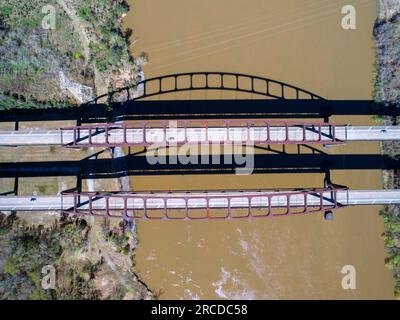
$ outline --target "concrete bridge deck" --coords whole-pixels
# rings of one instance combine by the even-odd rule
[[[98,130],[83,128],[75,134],[76,146],[127,145],[150,145],[155,143],[180,144],[187,142],[192,143],[222,143],[226,142],[243,143],[253,142],[255,144],[266,143],[270,144],[293,143],[325,143],[353,141],[387,141],[400,140],[400,126],[336,126],[332,133],[332,126],[326,125],[319,128],[308,126],[304,127],[296,126],[264,126],[246,127],[240,126],[222,127],[200,127],[172,128],[168,127],[128,128],[124,129],[117,127],[108,129],[107,137],[104,129]],[[0,131],[0,146],[60,146],[74,143],[74,130],[30,130],[26,131]]]
[[[123,210],[125,206],[123,199],[127,199],[127,210],[143,210],[145,205],[147,209],[168,209],[177,210],[187,207],[189,209],[228,208],[228,202],[231,208],[245,208],[249,207],[260,208],[268,206],[269,200],[271,207],[286,208],[289,200],[291,206],[298,207],[304,206],[306,201],[309,207],[320,206],[320,198],[310,193],[305,196],[301,192],[289,194],[289,199],[287,193],[266,191],[232,191],[228,192],[197,192],[147,193],[119,193],[110,195],[108,203],[109,210]],[[30,196],[14,196],[0,197],[0,211],[63,211],[74,207],[74,197],[70,195],[55,195],[53,196],[39,196],[34,199]],[[336,201],[342,206],[400,204],[400,190],[336,190]],[[105,197],[100,196],[92,202],[92,210],[104,210],[106,206]],[[329,205],[332,201],[329,191],[323,191],[324,205]],[[89,210],[86,195],[82,195],[80,209]]]

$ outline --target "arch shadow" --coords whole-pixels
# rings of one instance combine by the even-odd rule
[[[326,100],[322,97],[309,91],[284,82],[258,76],[239,73],[227,72],[187,72],[160,76],[144,80],[132,86],[122,88],[107,94],[100,95],[87,104],[98,104],[100,100],[106,99],[107,103],[111,103],[115,100],[122,101],[133,101],[164,94],[188,91],[205,90],[212,90],[233,91],[260,95],[268,98],[286,100],[286,99],[297,100]]]

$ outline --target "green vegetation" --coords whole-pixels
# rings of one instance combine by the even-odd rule
[[[60,293],[60,298],[64,299],[75,300],[95,300],[100,298],[100,293],[94,286],[93,280],[96,276],[100,269],[103,262],[101,260],[94,264],[93,265],[90,261],[86,261],[82,268],[72,268],[67,271],[67,285],[65,290]]]
[[[128,233],[129,223],[126,221],[121,221],[118,226],[119,227],[110,228],[110,222],[108,219],[104,219],[102,226],[102,230],[106,241],[112,243],[116,248],[118,252],[128,256],[131,252],[131,247],[130,245],[131,237]]]
[[[395,297],[400,300],[400,208],[397,206],[387,206],[380,213],[384,220],[385,230],[386,230],[382,236],[382,238],[385,242],[386,247],[388,252],[388,256],[385,261],[386,266],[391,270],[392,270],[395,281]]]
[[[62,70],[72,75],[81,82],[91,83],[90,70],[86,69],[84,63],[81,59],[74,59],[75,54],[83,51],[79,37],[73,28],[69,18],[59,6],[56,0],[30,0],[24,1],[0,0],[0,95],[13,98],[18,101],[18,108],[33,108],[41,106],[40,102],[52,105],[56,102],[73,103],[61,91],[59,81],[59,71]],[[56,29],[42,29],[42,21],[45,16],[42,12],[42,8],[50,4],[55,7]],[[0,103],[0,109],[8,108],[11,98],[1,98]]]
[[[3,263],[3,271],[0,275],[0,299],[98,299],[100,294],[94,287],[93,280],[100,268],[102,261],[93,264],[88,260],[84,260],[82,264],[67,264],[63,260],[64,255],[78,254],[87,251],[87,245],[89,228],[85,220],[65,217],[48,229],[41,226],[28,226],[13,215],[7,217],[1,213],[0,218],[0,259]],[[45,290],[41,288],[41,269],[47,265],[53,265],[57,271],[57,276],[65,270],[67,274],[67,281],[57,280],[57,285],[55,289]]]
[[[123,86],[131,84],[135,77],[134,61],[130,55],[128,39],[130,31],[126,34],[121,30],[121,17],[128,11],[129,7],[124,0],[27,0],[23,1],[5,0],[0,0],[0,109],[12,109],[13,100],[17,108],[24,109],[47,107],[62,107],[76,104],[75,99],[67,92],[63,92],[60,87],[59,72],[62,71],[72,80],[91,87],[95,87],[95,77],[101,78],[106,89],[110,86]],[[42,13],[42,9],[50,4],[55,10],[55,29],[44,29],[42,25],[43,19],[48,17],[49,12]],[[118,75],[123,75],[120,80]]]
[[[379,115],[376,115],[372,117],[373,121],[378,125],[380,125],[384,124],[385,120],[383,116]]]
[[[386,19],[378,19],[375,26],[374,33],[376,41],[376,49],[377,53],[376,62],[376,66],[379,71],[377,74],[375,85],[375,100],[379,102],[399,104],[400,100],[400,89],[399,85],[400,81],[398,70],[400,70],[400,6],[394,2],[389,5],[388,3],[389,10],[395,12],[394,14]]]
[[[397,0],[387,0],[381,8],[380,17],[377,21],[375,26],[374,33],[376,44],[376,60],[377,76],[376,76],[374,97],[377,102],[399,106],[400,102],[400,74],[395,71],[400,69],[400,7]],[[383,218],[385,227],[385,231],[382,236],[388,253],[385,263],[388,268],[392,270],[395,283],[394,293],[396,298],[400,300],[400,206],[391,205],[384,208],[380,214]],[[399,188],[399,170],[394,171],[387,171],[383,173],[385,188]],[[396,142],[386,142],[382,144],[382,152],[396,158],[400,153],[400,143]],[[389,117],[380,117],[375,120],[387,125],[391,125],[393,120]],[[387,12],[391,12],[388,17]]]
[[[27,102],[23,96],[19,96],[15,94],[12,96],[8,96],[0,94],[0,110],[19,109],[35,109],[62,108],[70,105],[62,102],[56,101],[39,102],[32,100]]]
[[[129,54],[126,36],[122,31],[120,27],[120,17],[128,12],[129,7],[124,0],[117,0],[113,1],[103,0],[88,0],[83,2],[74,0],[77,9],[77,13],[80,18],[88,24],[92,40],[90,44],[92,55],[96,68],[101,72],[115,72],[124,67],[128,64],[133,62]]]
[[[70,92],[62,91],[60,87],[60,70],[70,80],[90,87],[102,93],[115,88],[130,85],[137,77],[135,64],[129,53],[128,33],[123,33],[121,26],[121,18],[129,9],[124,0],[0,0],[0,110],[64,108],[76,107],[77,101]],[[123,298],[127,292],[129,298],[148,297],[148,290],[137,278],[132,269],[134,256],[134,246],[126,224],[111,229],[100,243],[95,229],[99,227],[94,223],[89,227],[85,220],[64,217],[50,228],[26,224],[15,217],[7,218],[0,212],[0,299],[76,299]],[[32,194],[31,189],[40,194],[56,194],[59,190],[57,181],[43,181],[39,178],[20,183],[19,194]],[[57,273],[57,286],[55,290],[46,291],[41,288],[41,267],[49,264],[55,266]],[[55,7],[56,29],[43,29],[42,22],[49,12],[43,14],[41,10],[49,5]],[[113,256],[118,256],[117,269],[125,270],[124,280],[131,285],[128,289],[125,283],[119,283],[121,276],[109,265]],[[51,147],[48,152],[55,153],[55,148]],[[82,148],[83,153],[88,153],[88,148]]]

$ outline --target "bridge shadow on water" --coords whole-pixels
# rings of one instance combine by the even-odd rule
[[[77,106],[63,109],[35,109],[27,110],[13,109],[0,111],[0,122],[65,121],[70,120],[75,121],[79,124],[86,123],[111,122],[133,120],[186,119],[253,118],[322,118],[328,121],[331,116],[359,116],[363,115],[372,116],[393,116],[400,115],[400,108],[385,105],[366,100],[332,100],[325,102],[318,100],[285,100],[280,99],[276,100],[139,100],[113,104],[112,107],[102,104]]]
[[[284,82],[258,76],[228,72],[191,72],[185,73],[165,75],[141,81],[133,86],[122,88],[96,98],[90,102],[79,106],[66,108],[50,108],[22,110],[18,109],[0,110],[0,122],[74,120],[78,123],[109,122],[132,120],[195,118],[201,119],[220,118],[320,118],[328,120],[330,116],[339,115],[382,115],[391,116],[400,115],[400,109],[393,105],[381,104],[366,100],[328,100],[312,92]],[[181,100],[180,92],[205,92],[207,91],[228,91],[243,94],[250,99],[214,100]],[[159,99],[164,95],[168,95],[166,100]]]
[[[145,155],[130,155],[114,159],[85,159],[78,161],[59,161],[25,162],[2,163],[0,167],[0,178],[30,177],[71,176],[76,176],[86,179],[116,178],[126,176],[160,175],[235,174],[237,169],[247,167],[244,161],[239,164],[233,159],[232,164],[224,163],[224,156],[218,156],[214,159],[209,156],[203,156],[203,164],[190,164],[186,165],[171,163],[167,157],[158,157],[159,164],[150,164]],[[400,169],[400,161],[387,155],[366,154],[354,155],[332,155],[324,153],[304,154],[291,154],[281,153],[279,154],[257,154],[254,158],[254,174],[279,173],[325,173],[331,170],[395,170]],[[209,164],[205,164],[204,159],[208,159]],[[246,164],[251,166],[251,161]]]

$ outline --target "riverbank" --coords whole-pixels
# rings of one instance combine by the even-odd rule
[[[0,109],[18,108],[27,109],[40,107],[57,108],[77,105],[116,88],[134,84],[140,77],[140,65],[144,60],[144,55],[135,60],[129,51],[129,40],[130,30],[124,31],[121,22],[129,8],[124,0],[105,1],[85,0],[30,0],[15,3],[11,0],[0,0]],[[39,218],[23,213],[12,223],[7,222],[0,212],[0,217],[3,222],[0,255],[0,296],[5,299],[151,299],[154,295],[139,278],[135,270],[136,230],[133,224],[91,218],[83,220],[85,232],[79,232],[81,224],[72,219],[67,228],[85,244],[72,250],[62,247],[66,240],[58,235],[64,230],[56,213]],[[50,250],[50,245],[62,248],[49,257],[38,251],[38,260],[28,271],[24,266],[23,259],[13,260],[7,248],[8,239],[25,236],[33,237],[33,241]],[[30,161],[33,151],[42,162],[43,157],[56,161],[71,158],[89,157],[100,150],[83,150],[71,151],[67,154],[60,148],[42,148],[35,150],[25,149],[22,153],[15,150],[0,155],[0,161]],[[21,180],[19,190],[29,194],[50,194],[71,188],[73,181],[61,177],[56,179],[34,179],[44,185],[38,189],[31,179]],[[39,280],[42,263],[54,265],[57,270],[57,289],[49,292],[41,290]],[[101,190],[115,190],[130,188],[116,178],[98,181],[87,180],[83,188]],[[37,126],[58,126],[62,124],[27,123],[22,127],[33,129]],[[24,255],[27,248],[19,241],[15,249]],[[43,22],[51,23],[54,14],[55,28],[43,28]],[[22,279],[26,285],[19,287]],[[113,156],[106,152],[103,157]]]
[[[400,48],[398,44],[400,41],[400,4],[394,0],[379,0],[379,16],[375,25],[374,34],[376,42],[377,54],[376,60],[377,69],[377,73],[375,89],[375,101],[396,105],[400,108],[400,75],[397,70],[400,70]],[[382,237],[384,240],[388,255],[385,262],[387,267],[392,270],[395,283],[394,293],[396,298],[400,300],[400,206],[391,205],[384,208],[380,213],[383,218],[385,226],[385,231]],[[384,188],[399,188],[400,184],[399,177],[399,171],[383,171]],[[381,149],[383,153],[396,157],[400,154],[400,143],[396,142],[386,142],[381,144]],[[387,117],[381,120],[388,125],[398,122],[398,119]]]
[[[9,0],[0,0],[0,108],[4,109],[10,107],[31,108],[47,106],[69,106],[83,102],[71,88],[60,85],[61,71],[71,83],[78,85],[80,91],[89,91],[84,100],[106,93],[110,90],[133,84],[139,77],[137,63],[129,53],[129,37],[132,30],[123,31],[121,24],[123,18],[130,8],[124,0],[109,1],[79,0],[31,0],[20,2]]]

